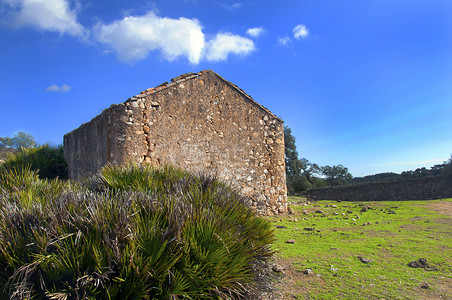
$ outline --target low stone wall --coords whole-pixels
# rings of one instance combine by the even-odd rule
[[[435,199],[452,198],[452,181],[440,176],[428,177],[404,180],[356,184],[353,185],[318,188],[312,189],[308,191],[308,200],[332,200],[355,201],[389,201],[412,200],[426,200]]]

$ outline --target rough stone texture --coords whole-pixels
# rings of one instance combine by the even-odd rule
[[[416,200],[443,199],[452,197],[452,181],[441,176],[433,176],[406,180],[390,181],[386,182],[366,183],[344,186],[340,186],[312,189],[308,191],[308,200],[333,200],[356,201],[383,201]]]
[[[193,172],[214,172],[222,179],[233,185],[250,198],[250,205],[261,214],[275,214],[287,212],[287,195],[285,173],[283,122],[267,109],[257,103],[248,95],[231,83],[225,80],[213,71],[207,70],[196,74],[190,73],[174,78],[171,83],[165,83],[155,88],[148,89],[120,104],[112,106],[90,121],[64,136],[64,153],[69,166],[69,177],[75,179],[98,172],[106,163],[123,164],[130,161],[140,164],[150,164],[155,166],[174,165]]]

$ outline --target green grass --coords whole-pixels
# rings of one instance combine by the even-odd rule
[[[290,198],[295,214],[284,218],[276,217],[269,218],[275,226],[280,225],[287,227],[277,229],[275,248],[280,249],[279,257],[289,263],[297,271],[301,272],[309,268],[322,277],[315,277],[322,280],[311,280],[306,276],[299,274],[299,285],[306,285],[307,291],[297,296],[312,299],[379,299],[383,298],[396,299],[409,299],[432,295],[452,297],[451,290],[446,291],[442,288],[452,279],[452,249],[451,218],[429,209],[428,205],[436,201],[370,202],[365,203],[320,201],[304,206],[296,204],[301,198]],[[427,258],[427,263],[435,267],[438,271],[429,271],[407,267],[408,263],[420,258]],[[374,261],[366,265],[358,260],[358,256],[369,258]],[[428,290],[423,290],[418,286],[427,281],[432,287]],[[362,205],[373,207],[366,212],[361,212]],[[295,239],[295,244],[285,243],[289,239]],[[309,211],[308,215],[302,215],[303,208]],[[316,228],[313,232],[303,228]],[[334,204],[337,208],[325,207]],[[321,209],[324,213],[314,213]]]

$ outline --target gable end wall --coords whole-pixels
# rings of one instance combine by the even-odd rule
[[[174,165],[193,172],[214,172],[223,180],[228,182],[250,198],[250,205],[261,214],[275,214],[285,212],[287,207],[287,195],[285,177],[284,145],[283,124],[281,120],[255,102],[246,94],[213,72],[209,71],[199,74],[188,80],[171,83],[164,89],[151,93],[143,93],[130,99],[122,104],[114,105],[92,120],[65,136],[65,154],[70,166],[70,178],[79,178],[84,175],[96,173],[106,163],[122,164],[131,160],[140,164],[145,163],[157,166]],[[86,141],[94,145],[85,145]]]

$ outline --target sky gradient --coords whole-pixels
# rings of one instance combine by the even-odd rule
[[[284,121],[296,137],[299,156],[321,165],[345,165],[355,177],[384,172],[398,172],[441,163],[450,157],[452,147],[452,0],[312,1],[228,1],[210,0],[140,1],[0,0],[0,136],[11,136],[18,131],[30,133],[41,143],[61,144],[63,135],[90,120],[113,103],[119,103],[140,92],[184,73],[211,69],[238,86]]]

